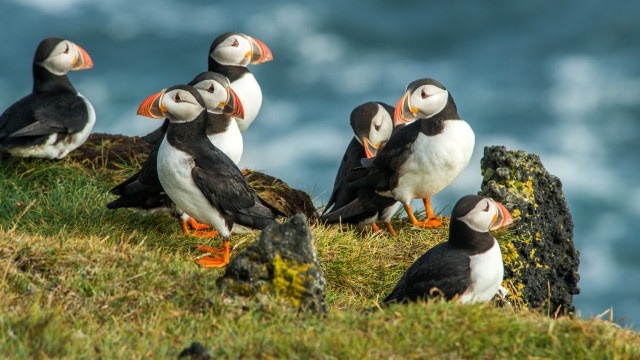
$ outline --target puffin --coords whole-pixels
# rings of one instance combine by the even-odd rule
[[[243,148],[242,136],[234,118],[243,118],[243,106],[235,92],[231,89],[229,80],[223,75],[212,72],[204,72],[197,75],[189,84],[195,88],[201,95],[207,108],[205,133],[211,143],[224,153],[237,165],[241,159]],[[108,209],[115,209],[127,207],[134,208],[146,213],[167,212],[178,220],[183,233],[190,234],[187,222],[196,230],[203,230],[209,228],[200,224],[176,207],[164,190],[159,179],[157,169],[157,157],[161,142],[157,142],[140,170],[113,188],[109,192],[120,197],[106,205]],[[195,236],[214,236],[214,232],[207,232],[201,233],[196,231]]]
[[[489,198],[476,195],[468,195],[459,199],[452,210],[448,241],[439,244],[430,249],[413,263],[402,276],[389,295],[383,299],[384,304],[401,303],[438,296],[443,296],[448,300],[456,298],[463,303],[489,302],[501,287],[504,269],[501,251],[498,243],[489,231],[511,224],[512,218],[508,210],[501,204]]]
[[[230,81],[231,87],[237,95],[244,106],[244,118],[235,118],[241,132],[245,131],[254,120],[259,112],[262,102],[262,94],[260,86],[253,75],[246,66],[253,65],[273,60],[273,55],[266,45],[253,37],[237,32],[227,32],[218,36],[211,44],[208,56],[208,71],[218,73],[227,77]],[[153,144],[161,141],[170,122],[166,119],[162,126],[143,137],[144,140]]]
[[[96,121],[95,111],[90,101],[76,90],[67,76],[68,71],[93,68],[93,63],[87,52],[79,46],[68,40],[58,37],[50,37],[40,41],[33,60],[33,91],[9,107],[0,116],[0,148],[7,150],[11,155],[19,157],[33,157],[55,159],[61,159],[86,141]]]
[[[382,102],[368,102],[355,107],[350,116],[350,123],[354,133],[354,137],[348,146],[343,157],[336,176],[332,193],[320,219],[328,224],[341,223],[355,224],[360,227],[370,224],[376,232],[380,231],[375,221],[382,220],[391,234],[397,235],[389,221],[399,206],[396,200],[383,197],[368,189],[355,189],[349,186],[349,182],[356,180],[362,174],[355,170],[360,167],[360,159],[365,158],[373,158],[379,150],[383,148],[388,140],[402,125],[394,128],[393,124],[394,108]],[[355,200],[362,197],[359,201]]]
[[[170,121],[166,134],[159,147],[157,161],[158,176],[163,189],[176,206],[201,223],[214,228],[222,239],[222,248],[208,250],[216,255],[203,258],[195,262],[204,267],[222,267],[228,264],[230,255],[230,234],[234,223],[254,229],[263,229],[278,222],[275,220],[283,214],[257,195],[252,189],[244,176],[233,161],[213,144],[206,136],[207,119],[205,102],[199,92],[194,87],[187,85],[175,85],[151,96],[141,104],[137,114],[157,119],[165,117]]]
[[[467,166],[471,158],[475,142],[474,132],[466,121],[459,116],[456,105],[450,92],[439,81],[429,78],[423,78],[410,83],[394,111],[394,125],[407,124],[393,135],[375,158],[362,160],[363,167],[367,169],[367,174],[349,184],[355,188],[369,188],[380,195],[393,198],[402,204],[413,226],[432,227],[443,226],[441,219],[435,216],[430,204],[430,197],[450,185],[462,172]],[[410,204],[411,199],[423,198],[427,217],[425,221],[420,222],[415,218]]]

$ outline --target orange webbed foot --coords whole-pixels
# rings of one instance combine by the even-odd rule
[[[201,258],[195,261],[198,265],[203,267],[204,268],[209,268],[216,267],[218,268],[226,266],[228,264],[229,260],[222,257],[214,256],[216,257],[207,257]]]
[[[223,267],[229,263],[230,257],[230,241],[223,241],[223,249],[212,249],[221,251],[219,252],[222,256],[205,257],[195,260],[196,264],[205,268],[218,267]]]
[[[215,248],[210,246],[198,244],[197,246],[196,244],[196,249],[199,251],[208,253],[213,254],[221,254],[225,251],[224,250],[223,248]]]
[[[211,231],[205,232],[199,231],[195,231],[193,235],[199,237],[214,237],[218,235],[219,235],[218,231]]]
[[[441,220],[443,219],[440,217],[436,217],[434,218],[428,219],[424,221],[420,221],[413,224],[415,226],[427,228],[431,228],[440,227],[444,226],[444,225]]]
[[[194,219],[191,217],[189,217],[188,221],[190,226],[195,230],[206,230],[211,228],[207,225],[199,223]]]

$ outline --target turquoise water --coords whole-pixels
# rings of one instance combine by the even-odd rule
[[[241,31],[266,43],[274,54],[274,61],[251,67],[261,85],[264,97],[261,113],[245,135],[245,152],[241,166],[261,169],[317,196],[319,202],[328,197],[341,156],[351,136],[348,120],[352,108],[367,101],[382,101],[395,105],[409,82],[422,77],[434,77],[450,89],[462,116],[476,132],[476,151],[470,167],[453,185],[432,199],[435,208],[449,214],[453,203],[463,195],[480,190],[479,162],[484,145],[501,145],[540,154],[545,167],[560,178],[575,222],[575,243],[581,254],[581,295],[575,297],[575,304],[584,316],[595,315],[613,306],[615,319],[628,315],[623,324],[639,326],[640,320],[640,225],[639,149],[640,117],[640,3],[612,1],[589,4],[583,1],[551,2],[516,2],[504,1],[427,3],[423,1],[325,1],[312,3],[247,1],[243,2],[175,1],[6,0],[0,7],[1,39],[0,66],[0,109],[4,109],[31,90],[31,61],[38,42],[46,36],[63,36],[79,44],[93,57],[94,69],[70,74],[74,86],[93,102],[98,118],[94,131],[141,136],[159,125],[158,121],[136,116],[138,105],[148,96],[166,87],[191,80],[197,73],[206,70],[209,45],[220,32]]]

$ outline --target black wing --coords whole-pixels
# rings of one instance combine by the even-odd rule
[[[260,199],[250,186],[246,179],[234,163],[225,154],[210,143],[205,137],[200,143],[193,145],[199,149],[195,152],[199,155],[194,158],[195,165],[192,174],[195,183],[213,206],[230,214],[236,213],[247,216],[261,218],[274,219],[276,215],[270,208],[263,205],[264,200]]]
[[[29,95],[11,106],[0,117],[0,142],[6,146],[26,146],[39,144],[49,135],[55,133],[74,133],[83,129],[88,119],[88,111],[85,101],[79,96],[67,93],[59,94],[38,93]]]
[[[324,208],[323,215],[329,211],[333,206],[333,209],[338,209],[352,202],[357,196],[357,191],[349,187],[348,183],[357,179],[358,179],[357,175],[354,179],[354,174],[350,173],[352,169],[360,166],[360,159],[366,158],[366,154],[362,145],[354,137],[347,148],[340,164],[334,183],[333,190],[328,202]]]
[[[428,298],[433,289],[438,289],[443,293],[446,299],[451,299],[456,295],[461,295],[468,288],[470,281],[470,266],[469,253],[463,250],[452,248],[449,242],[436,245],[415,261],[403,275],[392,291],[382,302],[387,303],[414,301],[420,298]]]
[[[380,214],[388,208],[396,203],[395,199],[379,195],[369,188],[362,188],[357,191],[357,198],[346,205],[339,208],[335,209],[321,217],[321,221],[327,222],[329,224],[339,223],[356,224]]]

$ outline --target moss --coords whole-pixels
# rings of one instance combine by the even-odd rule
[[[283,260],[278,253],[271,263],[273,267],[273,277],[272,284],[276,293],[279,297],[287,299],[293,306],[298,306],[303,296],[305,289],[304,283],[308,276],[307,273],[309,268],[307,264],[300,264],[293,260]]]

